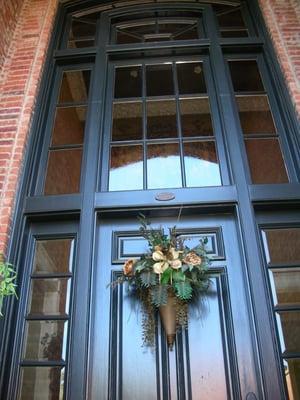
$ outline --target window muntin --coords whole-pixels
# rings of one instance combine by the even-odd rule
[[[20,389],[18,399],[23,400],[31,398],[38,399],[43,392],[43,398],[46,394],[52,398],[62,398],[64,387],[64,372],[67,361],[68,335],[70,315],[71,295],[71,282],[73,280],[74,238],[55,238],[51,239],[37,239],[35,243],[35,249],[32,272],[30,282],[30,291],[25,322],[25,330],[23,342],[23,349],[20,370]]]
[[[277,330],[279,340],[280,350],[289,398],[291,399],[298,398],[299,391],[300,363],[300,305],[300,245],[300,227],[286,227],[284,228],[266,228],[262,230],[262,235],[266,262],[273,301],[273,307]]]
[[[51,141],[48,154],[48,160],[43,191],[44,195],[52,195],[78,193],[80,190],[81,166],[88,99],[90,82],[90,70],[85,69],[81,70],[67,70],[63,72],[53,126]]]
[[[206,85],[203,62],[197,61],[169,61],[162,63],[144,63],[137,65],[115,67],[114,95],[111,129],[109,182],[108,187],[109,191],[191,187],[204,186],[218,186],[222,184],[213,128],[210,113],[209,98]],[[131,84],[126,86],[128,79]]]
[[[239,114],[241,127],[243,133],[252,184],[285,183],[289,181],[284,159],[282,154],[280,142],[269,104],[268,96],[264,87],[256,59],[229,59],[228,63],[237,106]]]

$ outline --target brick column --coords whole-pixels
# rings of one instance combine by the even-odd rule
[[[52,30],[58,2],[57,0],[24,0],[20,8],[14,31],[7,52],[4,44],[3,51],[7,54],[2,66],[0,86],[0,102],[1,106],[0,113],[0,253],[5,253],[7,243],[9,238],[11,221],[18,181],[22,167],[22,163],[39,84],[48,45]],[[17,10],[17,8],[12,8],[11,3],[16,5],[17,0],[5,0],[6,8],[1,10],[2,21],[4,17],[4,25],[0,26],[0,31],[7,32],[8,21],[5,25],[5,15],[12,19],[14,14],[6,12],[7,8]]]

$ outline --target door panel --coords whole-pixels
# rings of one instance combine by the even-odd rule
[[[192,248],[200,238],[208,237],[207,249],[213,261],[211,267],[212,283],[208,293],[194,306],[189,308],[189,328],[177,334],[174,350],[169,352],[159,318],[157,322],[156,345],[154,349],[142,347],[142,313],[138,302],[130,296],[124,285],[111,289],[106,287],[108,283],[116,279],[121,272],[124,261],[130,257],[138,257],[147,250],[147,242],[140,235],[138,222],[134,219],[106,219],[99,221],[97,240],[97,252],[95,265],[91,346],[90,381],[89,399],[156,400],[180,400],[187,399],[200,400],[245,399],[248,393],[257,393],[249,321],[246,302],[246,291],[234,219],[229,216],[193,217],[181,217],[179,222],[174,218],[152,219],[153,228],[162,228],[165,232],[176,224],[179,236],[187,237],[186,244]]]

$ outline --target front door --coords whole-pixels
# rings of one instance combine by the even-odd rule
[[[247,286],[244,265],[239,249],[239,243],[234,218],[230,215],[218,215],[204,216],[195,214],[191,216],[171,217],[150,219],[154,228],[162,229],[167,233],[169,228],[176,225],[178,234],[187,238],[186,244],[193,248],[201,238],[208,237],[207,249],[212,261],[211,268],[211,284],[209,292],[198,302],[197,306],[190,307],[188,329],[177,334],[175,345],[172,351],[168,349],[165,336],[158,316],[155,348],[143,347],[141,322],[142,316],[139,303],[128,294],[125,283],[112,289],[106,286],[119,275],[125,260],[136,257],[147,251],[147,243],[139,231],[139,224],[136,218],[104,218],[99,220],[96,243],[97,251],[94,276],[92,313],[94,322],[91,335],[90,399],[155,400],[181,400],[186,399],[193,400],[255,399],[253,392],[257,393],[250,325],[247,307]]]

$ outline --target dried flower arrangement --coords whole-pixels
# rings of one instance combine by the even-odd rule
[[[9,263],[4,261],[2,256],[0,256],[0,317],[2,317],[3,316],[2,311],[2,306],[4,298],[4,297],[14,295],[16,296],[16,290],[15,292],[16,285],[14,282],[16,278],[16,274],[13,268],[13,265]]]
[[[138,260],[130,259],[125,262],[122,275],[112,284],[113,287],[124,282],[128,282],[130,292],[142,302],[143,310],[143,340],[145,345],[153,345],[155,332],[155,311],[159,309],[162,322],[166,332],[169,347],[172,348],[177,328],[188,326],[188,304],[193,301],[208,290],[210,283],[208,268],[210,262],[205,248],[207,238],[191,249],[184,244],[184,240],[177,234],[176,227],[170,228],[170,235],[165,235],[161,229],[155,231],[143,215],[139,219],[141,223],[140,231],[149,244],[149,251],[141,256]]]

